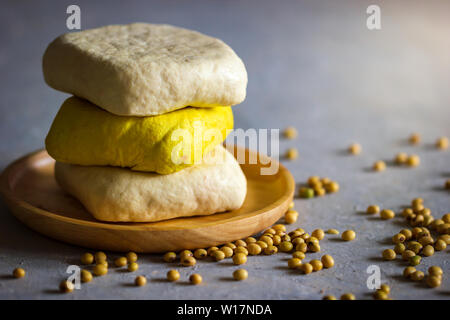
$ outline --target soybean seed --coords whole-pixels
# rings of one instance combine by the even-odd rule
[[[136,262],[131,262],[128,266],[127,270],[130,272],[133,272],[138,270],[139,266]]]
[[[273,245],[273,241],[272,238],[271,238],[267,236],[263,236],[258,240],[265,242],[268,246]]]
[[[243,240],[236,240],[234,243],[236,247],[241,247],[239,246],[243,247],[247,247],[247,243]]]
[[[93,272],[95,276],[102,276],[107,274],[108,272],[108,268],[106,266],[101,264],[98,264],[93,267]]]
[[[322,183],[320,177],[318,176],[310,176],[307,181],[307,184],[312,187],[313,186],[317,184],[318,183]]]
[[[86,265],[92,264],[94,261],[94,256],[90,253],[84,253],[81,257],[81,264]]]
[[[135,285],[138,286],[144,286],[147,284],[147,280],[146,277],[141,275],[142,276],[137,276],[135,279]]]
[[[225,256],[225,258],[228,258],[233,256],[233,249],[229,247],[225,246],[221,248],[220,251],[224,252]]]
[[[350,293],[346,293],[342,295],[340,299],[343,300],[354,300],[356,299],[354,295],[355,294]]]
[[[299,268],[301,264],[302,264],[301,259],[297,258],[292,258],[288,260],[288,267],[291,269],[295,269]]]
[[[422,198],[418,197],[419,198],[414,198],[411,203],[411,204],[413,207],[419,205],[423,205],[424,200]]]
[[[427,285],[432,288],[435,288],[440,286],[441,284],[441,278],[436,276],[427,276],[426,281]]]
[[[412,217],[414,213],[412,209],[413,208],[406,208],[402,211],[402,215],[403,217],[408,219],[408,218]]]
[[[248,274],[247,270],[243,269],[238,269],[233,272],[233,278],[238,281],[240,281],[244,280],[248,278]]]
[[[410,276],[413,281],[421,281],[424,277],[424,273],[422,271],[418,271],[419,270],[415,271],[415,272],[410,275],[412,276]]]
[[[102,261],[106,261],[107,257],[105,253],[100,251],[101,252],[96,252],[95,255],[95,260],[97,263]]]
[[[308,274],[312,272],[314,268],[313,267],[310,263],[305,263],[300,266],[301,271],[305,274]]]
[[[328,229],[326,233],[330,234],[334,234],[335,235],[339,234],[339,231],[336,229]]]
[[[61,282],[59,286],[60,291],[64,293],[69,293],[73,291],[74,290],[74,286],[73,282],[66,280],[65,280]]]
[[[438,240],[443,240],[448,246],[450,243],[450,235],[448,234],[443,234],[445,235],[440,235],[438,238]]]
[[[421,257],[417,255],[415,256],[410,258],[409,261],[409,262],[411,266],[415,266],[419,265],[421,261]]]
[[[319,244],[315,242],[311,242],[306,246],[308,246],[308,250],[311,252],[320,252],[321,248]]]
[[[296,222],[298,218],[298,212],[294,210],[289,210],[286,213],[284,218],[286,223],[288,224],[292,224]]]
[[[445,189],[450,189],[450,179],[447,179],[445,183]]]
[[[407,229],[403,229],[399,232],[402,233],[404,236],[405,234],[406,240],[407,240],[411,239],[412,235],[412,234],[411,230]]]
[[[380,214],[381,218],[385,220],[391,219],[395,217],[395,212],[393,210],[385,209],[380,212]]]
[[[263,250],[268,247],[268,244],[266,242],[258,240],[256,243],[259,247]]]
[[[225,259],[225,253],[223,251],[219,250],[216,250],[212,252],[212,255],[216,261],[220,261],[224,259]]]
[[[298,150],[295,148],[290,148],[286,151],[285,158],[290,160],[294,160],[298,158]]]
[[[347,230],[343,232],[341,238],[343,239],[341,240],[347,241],[351,241],[355,239],[356,235],[356,233],[352,230]]]
[[[410,278],[413,273],[417,271],[415,267],[409,266],[405,268],[403,272],[403,276],[406,278]]]
[[[300,243],[297,245],[295,250],[303,253],[306,253],[308,249],[308,245],[305,243]]]
[[[324,186],[326,191],[329,193],[335,193],[335,192],[339,191],[339,185],[338,183],[334,181],[330,181],[330,182],[325,184]]]
[[[392,242],[395,244],[402,243],[406,240],[406,236],[404,234],[400,233],[395,235],[392,237]]]
[[[446,249],[447,245],[445,241],[443,240],[437,240],[435,244],[435,250],[437,251],[441,251]]]
[[[405,245],[402,243],[398,243],[394,248],[395,253],[398,254],[402,254],[406,249]]]
[[[373,296],[375,300],[389,300],[389,298],[388,294],[384,291],[379,289],[374,292]]]
[[[420,143],[421,137],[418,133],[414,133],[412,134],[411,134],[409,138],[409,142],[412,144],[416,144]]]
[[[286,228],[285,225],[281,224],[275,224],[277,225],[273,225],[272,228],[277,231],[281,231],[286,232]]]
[[[442,216],[442,221],[443,219],[444,223],[450,223],[450,213],[448,213]]]
[[[367,214],[376,214],[380,212],[380,209],[378,205],[370,205],[369,207],[368,205],[367,211],[366,209]]]
[[[423,248],[422,253],[424,256],[428,257],[433,255],[435,250],[434,249],[432,245],[427,245]]]
[[[181,261],[185,258],[188,257],[192,257],[193,255],[192,251],[188,250],[184,250],[180,252],[179,256]],[[129,262],[134,262],[132,261],[131,261]]]
[[[245,254],[241,253],[237,253],[237,254],[233,256],[233,262],[235,265],[239,265],[244,264],[247,262],[247,256]]]
[[[302,260],[305,258],[305,253],[304,253],[300,251],[295,251],[292,255],[293,258],[296,258]]]
[[[114,263],[116,267],[122,267],[126,265],[127,265],[127,258],[125,257],[120,257],[116,259],[115,259]]]
[[[360,154],[361,152],[361,145],[357,143],[354,143],[350,145],[348,149],[349,153],[353,154],[354,155]]]
[[[176,253],[174,252],[168,252],[164,254],[163,259],[166,262],[170,263],[175,261],[176,259]]]
[[[395,163],[399,165],[402,165],[406,163],[408,156],[406,153],[402,152],[401,152],[397,154],[395,158]]]
[[[416,254],[420,254],[419,253],[421,250],[423,246],[419,243],[415,241],[412,241],[408,243],[408,249],[412,251]]]
[[[194,257],[197,259],[202,259],[206,257],[207,257],[208,254],[206,250],[204,249],[198,249],[194,251]]]
[[[324,237],[324,231],[321,229],[315,229],[312,233],[311,235],[319,240],[322,240]]]
[[[380,161],[376,161],[373,166],[373,170],[376,171],[384,171],[386,169],[386,165],[384,161],[378,160]]]
[[[394,260],[396,258],[396,254],[394,250],[390,249],[387,249],[382,252],[382,256],[384,260]]]
[[[314,259],[309,262],[312,266],[313,267],[313,271],[319,271],[323,269],[323,264],[320,260]]]
[[[439,149],[444,150],[448,148],[449,144],[449,139],[446,137],[440,137],[436,142],[436,147]]]
[[[380,289],[380,290],[384,291],[387,295],[388,294],[390,293],[390,289],[389,285],[385,284],[381,284]]]
[[[263,250],[266,255],[270,255],[274,254],[278,252],[278,248],[272,245],[269,246]]]
[[[239,254],[237,253],[241,253],[247,256],[249,253],[248,254],[248,249],[245,247],[240,246],[238,247],[234,250],[234,255]]]
[[[406,261],[407,261],[412,257],[416,255],[412,250],[405,250],[402,254],[402,259]]]
[[[327,254],[321,257],[321,261],[323,265],[323,267],[328,268],[332,268],[334,265],[334,260],[332,256]]]
[[[225,243],[227,244],[223,245],[222,249],[224,247],[228,247],[234,250],[236,247],[236,245],[231,242],[228,242],[230,243]]]
[[[82,271],[81,269],[81,282],[86,283],[92,281],[93,275],[92,277],[92,273],[87,270],[83,269]]]
[[[320,187],[317,187],[313,188],[313,189],[315,196],[321,197],[322,196],[326,194],[326,190],[324,188]]]
[[[290,126],[284,130],[283,134],[286,139],[293,139],[297,137],[298,133],[296,129],[294,127]]]
[[[192,274],[189,278],[189,279],[191,283],[192,284],[197,285],[201,283],[202,282],[202,278],[200,274]]]
[[[184,258],[182,261],[182,265],[186,267],[190,267],[195,265],[196,263],[196,259],[193,257],[189,257],[191,256]]]
[[[16,278],[21,278],[25,277],[26,273],[24,269],[22,268],[15,268],[13,271],[13,277]]]
[[[293,244],[291,242],[287,241],[282,241],[284,242],[281,242],[279,247],[280,249],[280,251],[285,252],[290,252],[293,248]]]
[[[208,256],[213,256],[213,252],[219,250],[219,248],[215,246],[208,248],[207,252]],[[256,239],[252,238],[253,239],[256,241]]]
[[[281,237],[278,235],[274,235],[272,239],[273,243],[273,245],[279,245],[282,241]]]
[[[407,165],[411,167],[415,167],[419,165],[420,163],[420,159],[418,155],[410,155],[407,160]]]
[[[256,255],[260,254],[262,250],[260,246],[259,245],[254,243],[250,243],[247,248],[250,255]]]
[[[299,196],[302,198],[313,198],[314,196],[314,190],[311,188],[309,188],[303,187],[299,189]]]
[[[437,266],[431,266],[430,268],[429,266],[428,273],[431,275],[435,276],[439,276],[439,277],[443,275],[443,271],[441,267]]]
[[[180,277],[180,273],[176,270],[171,270],[169,271],[168,271],[167,275],[167,279],[172,282],[177,281]]]

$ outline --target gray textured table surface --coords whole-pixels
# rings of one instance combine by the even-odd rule
[[[140,273],[150,277],[149,284],[141,289],[130,286],[136,274],[112,270],[108,276],[99,278],[68,295],[58,294],[56,290],[68,265],[76,263],[84,249],[57,242],[29,230],[15,219],[4,205],[0,203],[0,298],[128,299],[207,298],[236,299],[251,298],[274,299],[319,299],[325,294],[355,293],[358,298],[370,298],[370,291],[366,286],[366,267],[376,263],[381,269],[382,279],[391,285],[393,298],[449,299],[450,295],[450,277],[446,275],[439,289],[427,289],[424,285],[405,281],[400,277],[404,262],[384,262],[379,258],[382,249],[390,247],[389,238],[404,226],[401,218],[387,222],[358,213],[372,203],[397,210],[417,196],[422,197],[437,216],[450,211],[450,194],[442,189],[445,179],[450,178],[449,151],[437,151],[430,146],[440,136],[450,136],[450,36],[450,3],[446,1],[397,1],[377,1],[381,6],[382,30],[370,31],[366,28],[366,8],[372,1],[285,1],[281,3],[254,1],[77,1],[81,8],[83,29],[104,25],[140,21],[172,24],[194,29],[220,38],[232,46],[245,62],[249,75],[248,95],[245,102],[234,108],[237,128],[281,128],[292,125],[299,129],[299,139],[281,142],[281,152],[292,145],[299,149],[300,159],[285,164],[299,183],[314,174],[331,177],[341,184],[341,192],[320,199],[294,200],[301,217],[294,227],[353,229],[357,230],[357,240],[346,244],[329,236],[323,242],[321,251],[335,256],[336,267],[306,276],[286,269],[286,255],[250,258],[246,266],[251,276],[246,282],[228,281],[235,267],[226,262],[218,263],[201,262],[193,269],[203,275],[204,284],[195,288],[184,285],[192,269],[180,268],[183,282],[172,284],[161,281],[170,267],[159,256],[145,255],[140,256]],[[42,147],[46,133],[61,103],[67,96],[44,85],[41,69],[41,57],[48,43],[58,35],[65,32],[66,8],[72,1],[2,1],[0,12],[0,169],[21,155]],[[399,150],[419,154],[423,163],[416,169],[388,168],[384,173],[374,173],[367,170],[376,159],[391,159]],[[440,265],[447,274],[450,270],[449,249],[426,259],[420,266],[421,270],[432,264]],[[363,145],[363,153],[357,157],[347,156],[343,151],[354,140]],[[404,140],[414,130],[422,134],[424,143],[412,148]],[[25,279],[15,280],[7,277],[16,266],[23,266],[28,273]]]

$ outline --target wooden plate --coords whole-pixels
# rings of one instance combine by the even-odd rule
[[[52,238],[89,248],[115,251],[160,252],[209,247],[244,238],[259,232],[273,224],[286,212],[294,194],[295,182],[289,171],[280,164],[276,175],[261,175],[260,170],[270,158],[245,150],[247,160],[250,155],[257,156],[258,164],[242,164],[241,166],[248,180],[248,191],[244,204],[239,210],[211,215],[174,219],[151,223],[108,223],[95,220],[84,208],[82,204],[59,188],[54,178],[54,160],[43,149],[16,160],[5,169],[0,178],[0,191],[6,204],[17,218],[32,229]]]

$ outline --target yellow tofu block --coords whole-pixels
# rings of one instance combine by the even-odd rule
[[[86,100],[75,97],[70,97],[64,102],[55,118],[45,141],[47,151],[55,160],[70,164],[126,167],[137,171],[156,172],[162,174],[168,174],[178,171],[201,161],[202,157],[224,140],[229,130],[233,129],[233,118],[231,107],[226,106],[222,107],[198,108],[189,107],[156,116],[140,117],[118,116],[105,111]]]

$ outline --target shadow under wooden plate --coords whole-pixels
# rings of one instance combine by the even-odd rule
[[[79,201],[65,193],[57,184],[54,178],[54,161],[44,149],[28,155],[15,161],[6,168],[0,178],[0,190],[6,204],[18,219],[32,229],[54,239],[89,248],[115,251],[160,252],[209,247],[249,236],[259,232],[273,224],[286,212],[294,194],[295,182],[289,171],[279,163],[279,171],[274,175],[261,175],[260,170],[269,158],[244,149],[247,160],[251,154],[258,158],[258,164],[240,164],[248,180],[247,196],[242,207],[237,210],[205,216],[186,217],[150,223],[111,223],[95,220],[86,210]],[[235,153],[239,150],[244,151],[237,146]]]

